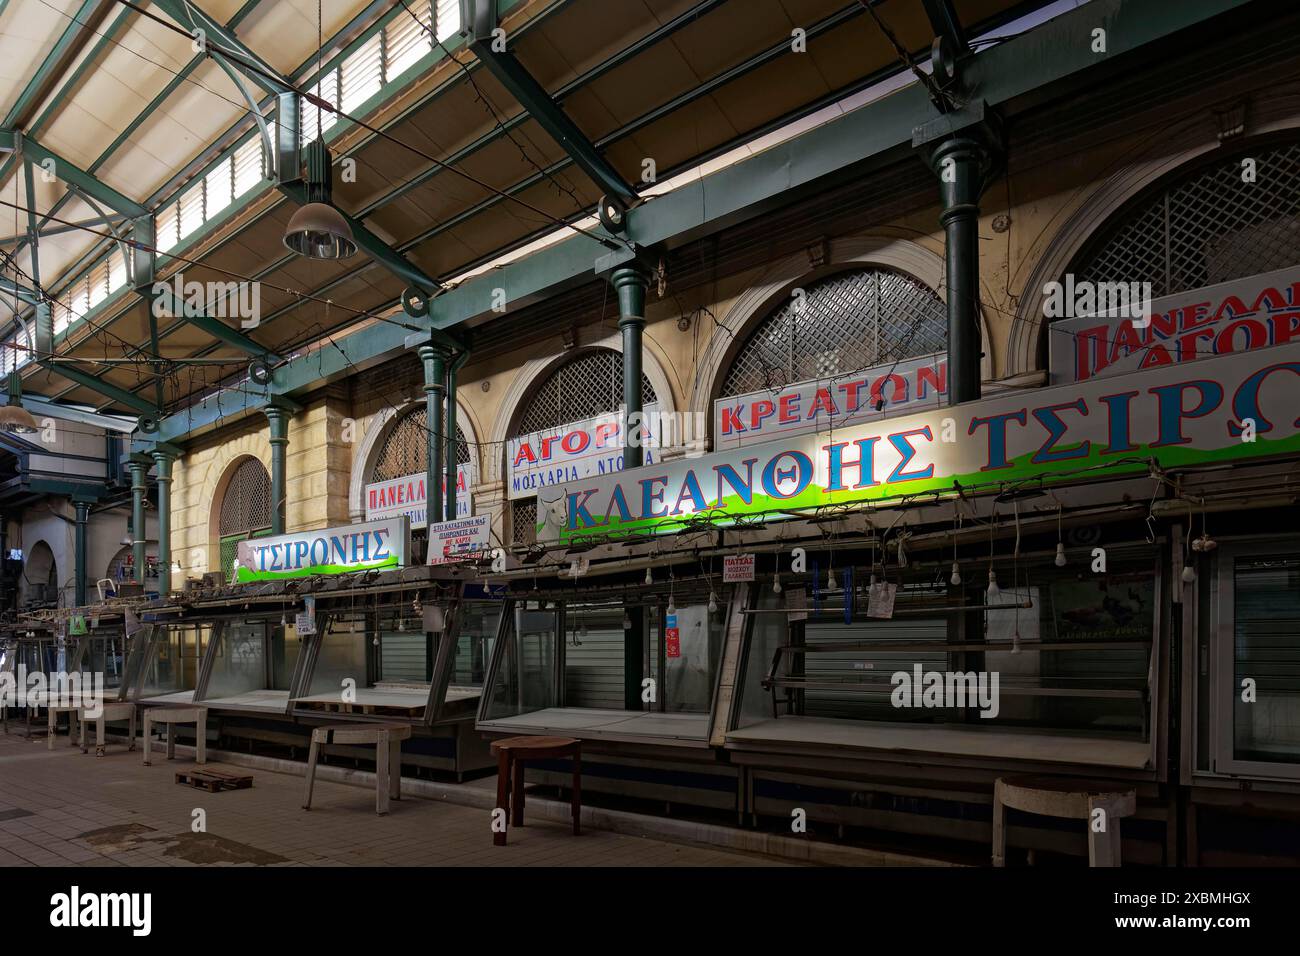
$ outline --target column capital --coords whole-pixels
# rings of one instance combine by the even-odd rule
[[[631,325],[643,326],[645,322],[645,313],[646,293],[650,280],[650,272],[641,262],[634,260],[614,269],[609,275],[609,280],[616,293],[619,306],[619,328]]]
[[[294,409],[278,404],[271,403],[261,408],[268,421],[271,433],[270,442],[275,443],[284,443],[288,441],[287,434],[288,423],[294,414]]]

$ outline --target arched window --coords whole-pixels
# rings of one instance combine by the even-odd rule
[[[58,603],[59,595],[59,580],[56,560],[51,548],[45,541],[38,541],[28,552],[25,558],[23,573],[25,599],[28,604]]]
[[[228,482],[220,504],[219,522],[220,566],[229,581],[239,541],[269,534],[271,522],[270,476],[258,458],[246,457],[237,465]]]
[[[1155,299],[1296,264],[1300,248],[1300,140],[1268,146],[1259,144],[1175,175],[1171,180],[1146,193],[1124,211],[1084,249],[1070,270],[1078,279],[1096,282],[1150,282]],[[1243,160],[1253,160],[1253,181],[1244,181]]]
[[[521,406],[521,411],[509,436],[515,437],[549,429],[616,411],[622,406],[623,357],[621,352],[605,348],[584,351],[551,371],[533,390]],[[535,497],[513,501],[511,512],[512,539],[516,543],[534,542],[537,514]],[[649,379],[643,372],[641,381],[642,403],[647,406],[658,399]]]
[[[382,442],[369,481],[378,482],[426,472],[428,459],[428,433],[426,425],[426,409],[422,404],[408,409],[399,416]],[[456,432],[457,444],[457,464],[464,464],[471,461],[471,450],[458,423]]]
[[[826,378],[900,360],[944,351],[947,346],[947,321],[945,305],[932,289],[908,275],[882,268],[859,268],[830,274],[795,291],[744,336],[717,393],[721,398],[803,381]]]

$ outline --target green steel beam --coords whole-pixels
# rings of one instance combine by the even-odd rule
[[[91,174],[28,137],[22,137],[20,147],[24,156],[39,165],[52,160],[54,175],[70,185],[75,186],[88,195],[103,202],[125,215],[133,218],[152,215],[147,208],[104,183]]]
[[[937,116],[924,87],[914,83],[763,152],[641,206],[629,214],[627,237],[639,246],[674,245],[716,232],[786,203],[799,194],[844,177],[889,154],[909,154],[914,129]],[[962,70],[966,81],[991,107],[1086,73],[1107,62],[1215,16],[1244,6],[1250,0],[1191,0],[1175,5],[1127,0],[1093,0],[1022,35],[972,54]],[[598,258],[604,270],[633,258],[630,250],[607,255],[606,247],[585,236],[576,235],[444,293],[431,300],[431,327],[446,330],[493,317],[494,290],[504,288],[510,311],[592,278]],[[404,349],[402,330],[387,324],[338,340],[339,349],[322,348],[277,369],[269,394],[307,390],[324,380],[379,361]],[[269,396],[245,393],[206,399],[163,421],[161,434],[173,442],[266,403]],[[1092,31],[1100,25],[1108,30],[1108,54],[1092,53]]]
[[[169,289],[161,289],[155,293],[147,288],[141,288],[140,293],[151,306],[151,316],[153,312],[153,303],[160,302],[165,306],[170,316],[181,318],[210,335],[250,355],[262,357],[274,362],[280,361],[280,357],[252,339],[218,319],[207,315],[203,309],[195,307],[182,300],[178,300]]]
[[[155,416],[159,414],[157,408],[146,400],[131,392],[62,363],[51,363],[42,361],[40,364],[56,374],[63,376],[116,402],[146,415]]]
[[[952,6],[952,0],[923,0],[923,6],[936,36],[942,36],[951,44],[954,55],[961,56],[968,52],[968,42],[962,25]]]
[[[626,205],[633,205],[639,197],[636,191],[597,149],[590,139],[563,110],[509,49],[495,50],[493,32],[497,25],[494,0],[463,0],[462,8],[468,7],[471,14],[469,44],[476,57],[524,109],[565,151],[582,171],[608,196],[616,198]]]
[[[250,60],[269,76],[246,68],[237,62],[233,64],[268,93],[274,94],[292,90],[292,85],[282,79],[270,79],[279,76],[278,72],[247,46],[230,30],[199,8],[197,4],[186,0],[152,0],[153,5],[159,8],[184,29],[203,29],[208,38],[214,38],[219,46],[226,48],[244,58]],[[212,56],[218,56],[222,54],[210,50]]]
[[[37,71],[27,83],[0,125],[7,127],[16,124],[40,96],[43,88],[55,71],[63,65],[63,59],[65,55],[81,34],[86,16],[100,4],[103,0],[84,0]]]

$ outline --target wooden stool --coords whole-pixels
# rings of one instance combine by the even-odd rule
[[[1019,778],[997,778],[995,785],[993,812],[993,867],[1004,867],[1006,839],[1005,811],[1007,807],[1031,813],[1070,819],[1083,819],[1087,827],[1090,867],[1117,867],[1121,860],[1121,819],[1136,813],[1136,795],[1133,789],[1111,789],[1096,786],[1094,782],[1080,779],[1023,777]],[[1092,824],[1093,812],[1098,809],[1104,810],[1105,831],[1096,832]]]
[[[411,737],[410,723],[379,723],[375,722],[313,728],[306,772],[303,809],[310,810],[316,765],[321,745],[373,744],[376,748],[376,813],[380,815],[389,813],[389,798],[400,800],[401,757],[401,741]]]
[[[130,701],[104,702],[101,706],[101,712],[97,718],[89,718],[84,707],[77,712],[80,723],[80,749],[83,754],[88,752],[86,737],[86,726],[88,722],[95,724],[96,756],[105,756],[105,726],[107,721],[115,721],[125,719],[129,720],[128,741],[128,752],[134,750],[136,746],[136,705]]]
[[[524,795],[524,769],[526,761],[571,757],[573,762],[573,777],[571,803],[573,835],[580,835],[580,784],[581,770],[580,741],[575,738],[543,736],[517,736],[491,742],[490,749],[498,758],[497,808],[505,811],[509,826],[523,827]],[[493,834],[494,845],[503,846],[507,844],[507,833],[503,830]]]
[[[150,766],[150,756],[152,729],[153,723],[162,723],[167,725],[167,760],[175,759],[175,725],[191,723],[196,724],[196,762],[203,765],[206,761],[206,723],[207,707],[160,707],[145,708],[143,720],[143,766]]]
[[[47,702],[47,749],[53,751],[59,713],[68,713],[69,729],[69,745],[73,746],[76,742],[76,726],[80,707],[75,705],[59,705]]]

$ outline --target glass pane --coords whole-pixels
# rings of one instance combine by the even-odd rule
[[[487,719],[508,717],[555,706],[555,675],[557,643],[559,636],[556,632],[557,614],[554,610],[526,610],[523,603],[515,604],[511,625],[497,670],[487,713]]]
[[[791,595],[799,590],[787,585],[781,594],[774,593],[770,587],[761,587],[756,613],[750,615],[746,625],[748,640],[737,727],[742,728],[773,717],[771,695],[761,684],[768,671],[778,647],[790,642],[790,625],[787,613],[779,613],[788,607]]]
[[[229,622],[223,629],[216,648],[205,699],[214,699],[230,697],[267,688],[266,627],[265,622]]]
[[[322,637],[310,682],[308,696],[325,695],[340,699],[345,680],[353,680],[355,687],[362,688],[368,686],[367,662],[368,632],[364,616],[356,615],[351,617],[339,616],[330,618],[326,631]]]
[[[662,711],[709,714],[717,668],[725,633],[727,607],[731,597],[731,589],[727,588],[715,597],[715,611],[710,613],[707,600],[677,600],[675,615],[665,615],[663,660],[665,677],[657,684],[662,688]],[[650,646],[654,649],[653,666],[649,673],[657,678],[659,659],[659,625],[660,609],[656,608],[651,616],[652,621]]]
[[[140,685],[142,697],[150,697],[194,689],[201,641],[199,629],[191,627],[170,627],[157,629],[149,645],[145,650],[145,659],[141,674]]]
[[[624,608],[620,605],[570,605],[568,609],[564,672],[565,706],[611,709],[624,709],[624,657],[625,632],[622,625]]]
[[[1300,764],[1300,646],[1295,639],[1300,630],[1300,555],[1237,560],[1234,573],[1234,680],[1228,690],[1234,701],[1234,756],[1239,759]],[[1255,701],[1244,701],[1243,681],[1254,680]]]
[[[504,606],[502,601],[465,601],[461,607],[462,618],[443,710],[443,716],[457,713],[474,714],[477,710],[485,674],[495,643]]]

